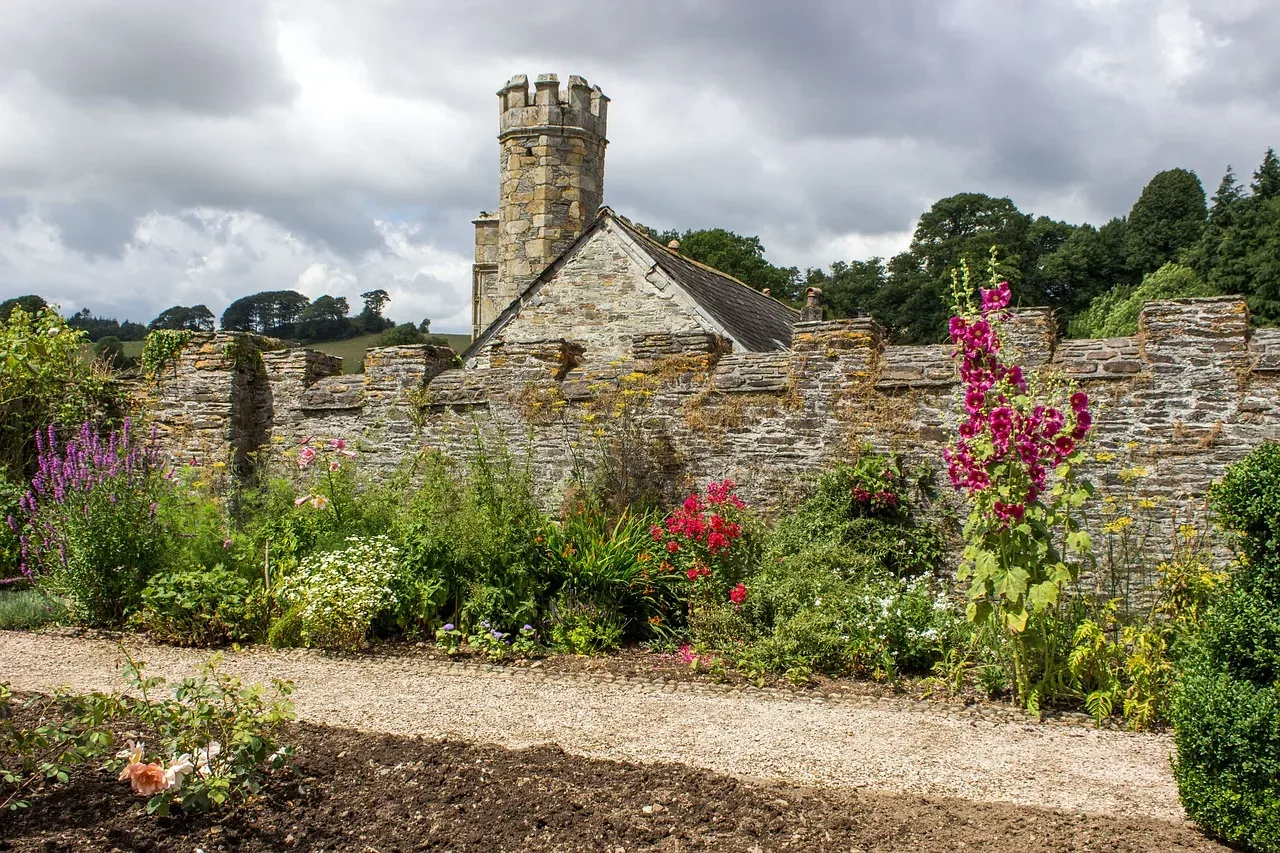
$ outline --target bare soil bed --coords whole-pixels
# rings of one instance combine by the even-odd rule
[[[0,851],[357,851],[375,853],[418,850],[487,851],[974,851],[1021,853],[1028,851],[1226,851],[1187,825],[1148,818],[1074,814],[1025,806],[944,798],[753,783],[677,764],[637,764],[582,758],[548,746],[516,750],[452,741],[373,734],[301,723],[288,733],[300,752],[291,770],[277,776],[260,798],[216,817],[159,818],[142,814],[143,801],[104,771],[80,768],[67,787],[36,798],[28,811],[0,815]]]

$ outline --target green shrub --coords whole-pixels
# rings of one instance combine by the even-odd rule
[[[0,630],[32,629],[59,622],[66,617],[65,607],[57,599],[51,598],[39,589],[8,589],[0,588]]]
[[[1118,286],[1094,298],[1088,307],[1070,321],[1069,336],[1075,338],[1106,338],[1128,336],[1137,334],[1139,313],[1147,301],[1216,296],[1217,290],[1206,283],[1189,267],[1173,263],[1166,263],[1156,271],[1147,274],[1138,286]]]
[[[448,621],[467,632],[484,620],[509,633],[526,623],[540,624],[548,586],[542,545],[535,540],[548,524],[536,501],[530,472],[502,447],[488,449],[479,444],[464,472],[451,468],[442,455],[433,452],[420,458],[412,477],[417,484],[393,533],[401,552],[405,583],[430,592],[407,604],[401,620],[429,631]]]
[[[836,543],[900,577],[919,574],[937,567],[945,555],[945,543],[938,529],[932,523],[916,523],[912,514],[912,491],[923,492],[928,479],[921,471],[908,478],[894,458],[869,453],[853,465],[840,465],[819,477],[811,495],[797,506],[794,512],[779,519],[770,535],[765,557],[766,563],[797,554],[814,545]]]
[[[1230,538],[1239,558],[1228,588],[1213,602],[1182,666],[1172,710],[1176,750],[1174,773],[1187,814],[1208,832],[1243,848],[1273,853],[1280,850],[1280,535],[1280,444],[1267,443],[1230,468],[1223,479],[1210,490],[1210,502],[1217,521]]]
[[[168,642],[200,646],[212,646],[249,639],[255,635],[254,594],[256,585],[220,563],[209,567],[161,572],[152,577],[142,593],[142,605],[137,617],[138,626]]]
[[[688,579],[652,553],[655,545],[651,530],[661,517],[625,514],[613,521],[600,511],[578,506],[557,523],[548,524],[542,536],[545,570],[548,574],[549,594],[560,600],[588,603],[594,608],[614,613],[613,621],[632,637],[647,637],[664,631],[683,616]]]
[[[309,556],[294,570],[283,577],[275,593],[277,602],[298,624],[298,636],[303,645],[332,649],[355,650],[367,647],[380,620],[394,618],[398,605],[394,589],[400,552],[387,537],[377,536],[367,538],[349,537],[343,549]],[[280,632],[273,632],[273,640],[281,636]]]
[[[747,582],[748,595],[741,611],[761,638],[742,653],[761,669],[780,671],[806,669],[831,675],[856,674],[891,678],[905,672],[928,672],[948,647],[960,641],[965,629],[938,581],[929,575],[904,580],[881,570],[867,572],[865,559],[854,553],[840,553],[839,547],[825,544],[766,567]]]
[[[12,578],[20,575],[21,553],[21,544],[18,531],[8,523],[8,519],[17,520],[21,515],[19,503],[26,490],[24,486],[15,480],[9,479],[0,470],[0,579]]]
[[[1187,815],[1211,834],[1242,848],[1275,853],[1280,850],[1280,685],[1276,651],[1280,646],[1280,616],[1275,602],[1263,602],[1241,588],[1228,593],[1210,610],[1201,644],[1183,664],[1174,696],[1172,712],[1176,750],[1174,773]]]
[[[622,618],[616,610],[589,603],[576,602],[570,595],[560,599],[552,609],[551,624],[551,637],[553,645],[564,652],[588,655],[616,650],[623,640],[623,629]]]

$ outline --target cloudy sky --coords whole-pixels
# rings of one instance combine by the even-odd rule
[[[632,218],[657,227],[723,227],[761,236],[773,262],[805,267],[905,248],[917,215],[936,199],[963,190],[1010,196],[1024,211],[1095,223],[1125,212],[1154,171],[1174,166],[1193,168],[1211,193],[1228,162],[1246,175],[1280,137],[1280,21],[1273,0],[660,0],[641,3],[447,0],[5,0],[0,18],[0,298],[34,291],[62,305],[146,322],[168,305],[204,303],[218,313],[236,297],[268,288],[349,296],[380,286],[393,294],[388,314],[399,319],[432,318],[434,331],[468,331],[472,217],[497,205],[496,89],[514,73],[581,74],[611,97],[605,201]]]

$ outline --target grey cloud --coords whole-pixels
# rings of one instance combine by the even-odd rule
[[[126,2],[98,2],[94,0],[22,0],[7,5],[0,33],[0,67],[32,75],[52,91],[86,104],[113,102],[217,114],[232,114],[287,101],[294,93],[275,48],[275,32],[267,4],[253,0],[177,2],[170,0],[130,0]]]
[[[621,212],[658,227],[722,226],[765,236],[785,253],[773,259],[802,266],[835,260],[815,254],[845,235],[881,237],[909,232],[922,209],[940,196],[964,190],[1009,196],[1028,212],[1097,222],[1125,213],[1153,172],[1172,166],[1195,168],[1210,192],[1228,161],[1247,175],[1268,143],[1280,143],[1280,60],[1273,49],[1280,27],[1266,0],[1137,0],[1127,3],[900,0],[667,0],[628,5],[569,0],[519,10],[504,0],[365,3],[322,0],[91,3],[87,0],[24,0],[0,18],[0,122],[6,81],[36,81],[49,96],[132,133],[103,134],[100,152],[67,147],[66,162],[8,171],[15,185],[0,182],[0,222],[30,209],[51,218],[74,251],[118,256],[136,216],[155,211],[177,215],[192,207],[255,211],[367,278],[422,289],[422,304],[464,315],[467,281],[378,272],[383,239],[373,220],[416,223],[411,244],[469,257],[472,217],[497,201],[496,89],[511,73],[581,73],[613,97],[606,200]],[[334,67],[370,80],[377,94],[447,108],[439,128],[417,127],[421,152],[391,166],[364,152],[361,125],[319,131],[351,135],[351,150],[297,133],[290,123],[298,85],[276,47],[280,33],[303,34]],[[1159,75],[1175,46],[1161,22],[1182,20],[1184,8],[1198,21],[1203,39],[1182,78],[1168,82]],[[226,261],[250,290],[266,250],[256,246]],[[165,308],[165,274],[139,272],[140,304]],[[724,126],[704,120],[707,103],[724,108]],[[1084,58],[1099,64],[1098,80],[1082,70]]]

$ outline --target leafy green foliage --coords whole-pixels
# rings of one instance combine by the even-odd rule
[[[423,332],[414,323],[402,323],[382,332],[377,339],[376,346],[430,345],[437,346],[449,346],[449,340],[441,335],[435,335]]]
[[[214,332],[215,319],[213,314],[204,304],[198,304],[191,307],[176,305],[166,309],[148,324],[147,329],[151,331],[160,330],[187,330],[197,332]]]
[[[1180,167],[1157,173],[1146,185],[1129,213],[1124,239],[1124,249],[1128,267],[1139,274],[1146,274],[1178,259],[1183,251],[1194,245],[1200,238],[1206,222],[1207,212],[1204,189],[1195,173]]]
[[[292,756],[293,748],[279,744],[281,726],[294,718],[292,683],[275,679],[269,692],[260,684],[248,685],[218,669],[219,656],[209,659],[198,676],[183,680],[173,691],[173,698],[153,698],[155,691],[168,687],[164,678],[145,675],[145,663],[135,661],[126,653],[125,679],[141,698],[122,696],[117,699],[121,714],[144,725],[155,745],[149,753],[153,764],[163,768],[164,789],[148,794],[147,812],[166,815],[179,803],[184,812],[205,812],[240,803],[260,791],[268,771],[282,768]],[[148,755],[145,744],[132,743],[123,758],[122,780],[132,778]]]
[[[776,562],[778,558],[799,553],[813,546],[840,546],[868,565],[879,566],[893,574],[905,577],[920,574],[940,564],[945,550],[944,539],[932,523],[912,523],[911,508],[913,501],[927,494],[929,474],[924,470],[905,471],[897,458],[865,453],[852,465],[839,465],[818,478],[812,494],[791,512],[777,521],[767,543],[764,563]],[[891,495],[892,499],[876,498],[877,495]],[[860,492],[868,496],[867,500],[859,500]]]
[[[745,236],[720,228],[698,230],[658,232],[650,231],[655,240],[665,246],[673,239],[679,240],[681,255],[704,264],[734,277],[758,290],[769,289],[774,297],[785,300],[796,300],[800,295],[800,273],[795,267],[778,267],[765,260],[765,250],[759,238],[754,236]]]
[[[655,544],[649,529],[661,519],[655,516],[624,514],[613,522],[604,513],[581,506],[570,511],[560,522],[547,525],[543,540],[546,570],[550,581],[549,592],[555,599],[551,615],[553,637],[579,651],[593,644],[565,639],[598,614],[606,614],[606,635],[620,641],[624,630],[634,637],[644,637],[664,626],[683,608],[687,579],[672,566],[650,553]]]
[[[111,385],[109,373],[98,364],[86,360],[83,354],[88,343],[85,333],[71,329],[55,310],[47,308],[34,315],[18,305],[0,327],[0,472],[15,480],[22,480],[33,471],[35,460],[35,433],[51,425],[70,430],[86,421],[115,410],[120,401],[120,392]]]
[[[1088,308],[1073,319],[1068,333],[1075,338],[1107,338],[1135,335],[1138,330],[1138,316],[1144,304],[1149,301],[1214,296],[1218,292],[1211,286],[1203,282],[1191,267],[1169,262],[1154,272],[1147,274],[1137,287],[1120,286],[1095,298]]]
[[[194,333],[187,329],[176,329],[159,328],[150,332],[145,339],[140,362],[147,375],[154,378],[170,365],[175,363],[183,348],[191,339]]]
[[[890,574],[873,558],[844,546],[830,544],[814,546],[765,566],[745,583],[750,592],[740,610],[749,628],[745,636],[759,638],[736,653],[745,668],[781,672],[820,672],[830,675],[857,674],[889,679],[905,672],[928,672],[947,646],[957,641],[965,631],[941,585],[930,573],[907,579]],[[723,643],[713,644],[719,651],[734,652],[733,647]]]
[[[488,448],[477,447],[465,472],[452,470],[440,454],[428,454],[419,459],[415,479],[419,484],[409,497],[408,508],[393,532],[401,550],[406,582],[434,593],[421,598],[405,618],[429,630],[446,621],[466,630],[484,620],[506,631],[539,620],[539,602],[545,600],[546,578],[541,568],[542,549],[535,539],[546,523],[536,501],[529,470],[502,447]]]
[[[21,722],[14,714],[12,693],[7,683],[0,683],[0,812],[28,807],[32,796],[48,786],[67,782],[74,767],[94,760],[110,750],[114,739],[108,723],[116,716],[117,703],[113,698],[99,694],[75,696],[63,691],[51,696],[35,696],[26,705]]]
[[[138,626],[164,641],[197,646],[213,646],[248,639],[254,635],[255,609],[254,593],[260,587],[219,563],[208,567],[162,571],[152,577],[142,592],[142,602],[136,621]],[[258,608],[263,603],[258,596]]]
[[[125,653],[124,676],[133,693],[75,695],[62,691],[52,696],[34,696],[20,715],[14,713],[9,685],[0,683],[0,809],[10,810],[29,806],[31,797],[44,789],[68,782],[73,768],[106,756],[115,746],[113,728],[131,727],[142,732],[143,740],[133,742],[106,762],[107,769],[120,770],[120,782],[129,781],[135,791],[150,797],[146,811],[166,815],[177,805],[185,812],[207,811],[242,802],[260,791],[269,771],[284,767],[294,750],[279,743],[280,726],[293,718],[290,683],[276,680],[270,693],[260,685],[248,685],[218,670],[218,657],[210,659],[197,677],[186,679],[174,689],[172,698],[156,698],[156,692],[168,686],[163,678],[145,676],[145,666]]]
[[[10,298],[0,302],[0,323],[7,323],[15,308],[21,308],[28,314],[32,316],[39,316],[45,309],[50,307],[42,297],[34,294],[30,294],[22,296]]]

